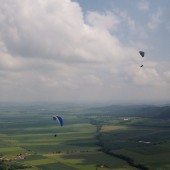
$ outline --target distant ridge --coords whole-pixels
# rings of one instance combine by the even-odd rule
[[[110,105],[110,106],[94,108],[89,109],[90,113],[105,115],[109,115],[115,117],[124,117],[122,116],[129,117],[136,117],[153,118],[166,119],[170,119],[170,106],[166,105],[167,106],[163,106],[145,105],[129,105],[125,106],[117,105]]]

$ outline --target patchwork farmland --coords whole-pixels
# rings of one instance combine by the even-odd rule
[[[1,164],[4,163],[6,167],[14,167],[18,169],[36,170],[43,169],[84,170],[102,170],[112,169],[123,170],[142,169],[142,168],[154,170],[159,168],[170,169],[170,163],[169,159],[170,155],[170,130],[169,126],[163,126],[170,120],[161,120],[160,122],[156,119],[148,118],[130,117],[127,119],[120,117],[104,116],[93,114],[86,114],[87,109],[69,108],[64,107],[53,110],[40,110],[40,107],[32,108],[31,106],[23,107],[1,107],[0,122],[0,146]],[[52,120],[52,115],[60,113],[64,121],[64,126],[60,127],[56,122]]]

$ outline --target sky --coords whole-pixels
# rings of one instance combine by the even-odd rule
[[[76,102],[109,102],[118,104],[125,103],[170,103],[170,58],[169,54],[170,34],[170,0],[156,0],[63,0],[0,0],[0,102],[34,102],[38,101],[53,102],[59,101]],[[139,53],[140,50],[145,51],[145,56],[143,59]],[[139,66],[143,64],[143,69]]]

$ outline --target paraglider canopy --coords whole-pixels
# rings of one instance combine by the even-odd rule
[[[139,51],[139,53],[143,58],[145,54],[145,52],[143,51]]]
[[[53,116],[53,119],[54,121],[58,120],[59,125],[62,126],[63,126],[63,119],[59,116]]]

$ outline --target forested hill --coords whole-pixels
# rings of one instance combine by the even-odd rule
[[[104,107],[92,108],[88,110],[89,115],[90,114],[105,115],[117,117],[143,117],[147,118],[148,117],[164,119],[170,118],[170,106],[161,106],[143,105],[136,105],[124,106],[116,105],[112,105],[110,106]]]

